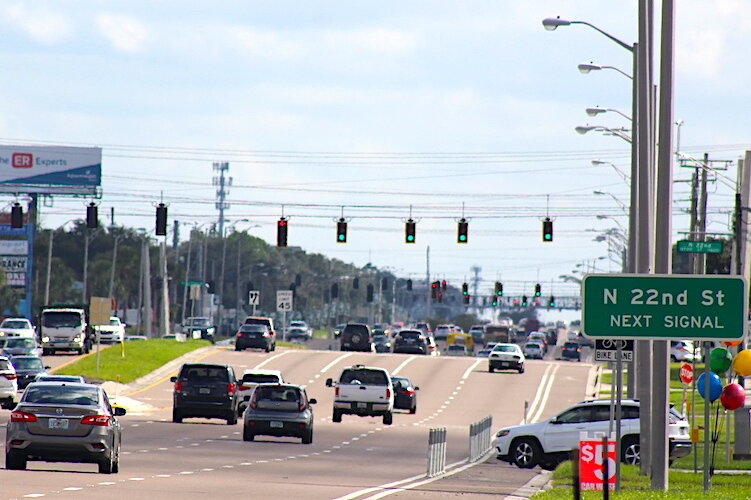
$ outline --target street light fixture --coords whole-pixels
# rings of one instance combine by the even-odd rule
[[[611,108],[589,107],[585,111],[588,115],[593,117],[603,113],[610,112],[614,112],[620,115],[630,121],[632,121],[631,117],[616,109]]]
[[[594,166],[608,165],[612,167],[616,172],[624,181],[628,186],[630,182],[630,176],[624,172],[613,163],[611,162],[600,160],[592,160],[591,163]]]
[[[53,248],[54,236],[55,231],[62,229],[65,225],[71,222],[77,221],[82,219],[72,219],[65,222],[56,228],[54,229],[50,229],[47,260],[46,280],[45,289],[45,305],[51,303],[49,302],[50,296],[50,286],[51,266],[52,252]]]
[[[577,66],[578,70],[583,74],[587,74],[593,71],[599,71],[605,69],[611,69],[616,71],[620,73],[629,79],[633,80],[633,76],[622,70],[614,66],[604,65],[598,65],[591,63],[582,63]]]
[[[611,193],[598,190],[593,191],[594,196],[595,195],[606,196],[610,196],[623,211],[626,214],[630,213],[629,212],[626,206],[621,200]]]
[[[613,135],[618,137],[622,139],[627,142],[632,143],[632,138],[626,133],[631,131],[625,128],[612,128],[601,126],[595,126],[588,125],[584,126],[579,126],[575,127],[575,131],[581,135],[583,135],[591,131],[597,131],[602,132],[606,135]]]

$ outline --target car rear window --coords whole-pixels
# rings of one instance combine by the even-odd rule
[[[98,404],[99,400],[98,390],[94,387],[89,387],[58,385],[39,385],[41,386],[30,385],[23,397],[24,403],[45,404],[74,405],[94,405]]]
[[[397,336],[403,339],[412,339],[417,340],[421,338],[423,333],[419,332],[405,331],[401,331]]]
[[[347,325],[344,330],[344,333],[349,334],[359,333],[360,334],[366,335],[368,334],[368,330],[367,326],[363,325],[355,325],[351,324],[353,325]]]
[[[388,385],[389,381],[385,372],[379,370],[357,369],[345,369],[340,378],[340,384],[349,384],[356,383],[356,381],[363,385]]]
[[[228,381],[228,372],[225,367],[217,366],[194,365],[185,367],[184,366],[180,379],[187,381],[199,380],[204,381]]]
[[[7,321],[4,321],[0,327],[4,328],[13,329],[20,329],[29,328],[29,324],[24,321],[16,320],[11,320]]]
[[[499,352],[516,352],[516,347],[507,345],[496,345],[493,349],[494,351]]]
[[[563,347],[566,348],[572,349],[576,349],[579,348],[579,344],[575,342],[566,342]]]
[[[280,386],[261,386],[254,392],[254,398],[255,404],[258,409],[273,410],[297,410],[300,406],[302,402],[302,396],[300,392],[296,387]]]
[[[268,325],[254,324],[241,325],[240,330],[244,332],[265,332],[269,330]]]
[[[282,382],[278,376],[269,374],[247,374],[242,377],[242,382],[247,383],[275,383]]]
[[[10,370],[11,368],[11,366],[9,362],[5,359],[0,359],[0,370]]]
[[[16,369],[23,370],[40,370],[40,371],[44,369],[41,359],[37,358],[24,358],[14,357],[12,361]]]
[[[8,339],[5,348],[32,348],[36,347],[36,343],[33,339],[25,338],[19,339]]]

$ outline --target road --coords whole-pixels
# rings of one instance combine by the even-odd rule
[[[459,464],[467,458],[469,424],[492,414],[494,428],[521,422],[526,400],[529,404],[529,420],[541,420],[584,398],[590,364],[549,360],[528,360],[525,374],[510,372],[489,373],[485,358],[431,357],[392,354],[345,353],[325,350],[281,350],[271,353],[229,350],[218,346],[205,357],[206,362],[231,363],[239,376],[245,368],[263,367],[283,370],[286,380],[307,386],[309,396],[316,398],[314,443],[303,446],[298,439],[257,437],[255,442],[242,442],[242,425],[230,426],[219,420],[188,419],[182,424],[171,423],[171,383],[165,378],[138,392],[124,395],[138,402],[121,420],[124,430],[120,474],[110,476],[97,474],[95,465],[31,462],[27,471],[0,470],[0,498],[165,498],[172,495],[184,499],[229,498],[257,498],[358,499],[390,494],[396,499],[441,498],[452,492],[464,492],[462,498],[485,498],[487,493],[512,494],[540,471],[525,471],[490,458],[487,463],[460,472],[448,478],[424,483],[428,428],[445,426],[448,430],[447,464]],[[331,421],[333,390],[324,385],[326,377],[336,378],[343,367],[357,363],[384,367],[397,374],[408,376],[419,386],[417,413],[396,412],[393,426],[384,426],[379,419],[345,415],[339,425]],[[8,411],[0,412],[0,425],[6,426]],[[56,364],[65,358],[53,358]]]

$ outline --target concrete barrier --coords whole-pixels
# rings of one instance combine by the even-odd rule
[[[432,477],[441,474],[445,471],[446,461],[446,448],[447,430],[444,426],[440,428],[431,428],[429,432],[428,446],[427,477]]]

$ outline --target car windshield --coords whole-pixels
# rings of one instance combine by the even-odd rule
[[[68,327],[68,328],[81,326],[82,322],[81,314],[73,312],[59,312],[47,311],[42,314],[42,326],[49,328],[55,328]]]
[[[23,397],[23,402],[27,403],[42,404],[69,405],[85,405],[89,406],[98,404],[99,400],[98,391],[96,387],[89,387],[58,385],[38,385],[30,385]]]
[[[24,320],[4,320],[0,326],[0,328],[17,329],[21,329],[30,328],[30,324]]]
[[[456,345],[451,345],[447,347],[449,351],[464,351],[465,349],[465,347],[464,346]]]
[[[264,332],[268,331],[268,327],[264,325],[245,325],[241,326],[240,330],[244,332]]]
[[[114,326],[120,326],[120,320],[116,318],[112,319],[110,319],[109,324],[109,325]]]
[[[44,375],[36,378],[36,382],[74,382],[83,383],[82,377],[76,376],[50,375]]]
[[[276,383],[280,382],[280,378],[278,376],[270,374],[244,374],[242,380],[243,383],[257,383],[255,384],[264,383]]]
[[[188,320],[188,326],[194,326],[199,327],[210,326],[210,322],[209,318],[192,318]]]
[[[417,340],[421,338],[423,333],[419,332],[405,331],[401,331],[397,336],[403,339],[410,339]]]
[[[44,368],[41,359],[37,358],[13,358],[12,362],[17,370],[38,370],[42,371]]]
[[[388,378],[385,372],[380,370],[358,369],[347,369],[341,374],[340,383],[345,384],[349,384],[358,383],[364,385],[388,385]]]
[[[196,380],[207,381],[227,381],[228,379],[227,369],[223,367],[207,366],[191,366],[186,369],[184,369],[181,378],[188,381]]]
[[[516,346],[508,345],[496,345],[493,349],[494,351],[499,352],[516,352],[517,349]]]
[[[395,389],[403,389],[407,388],[411,386],[411,383],[409,379],[404,377],[392,377],[392,382]]]
[[[295,321],[291,322],[290,323],[290,327],[292,327],[305,328],[306,326],[305,322]]]
[[[5,348],[27,348],[31,349],[36,347],[36,343],[33,339],[25,338],[20,339],[17,338],[13,339],[8,339]]]

